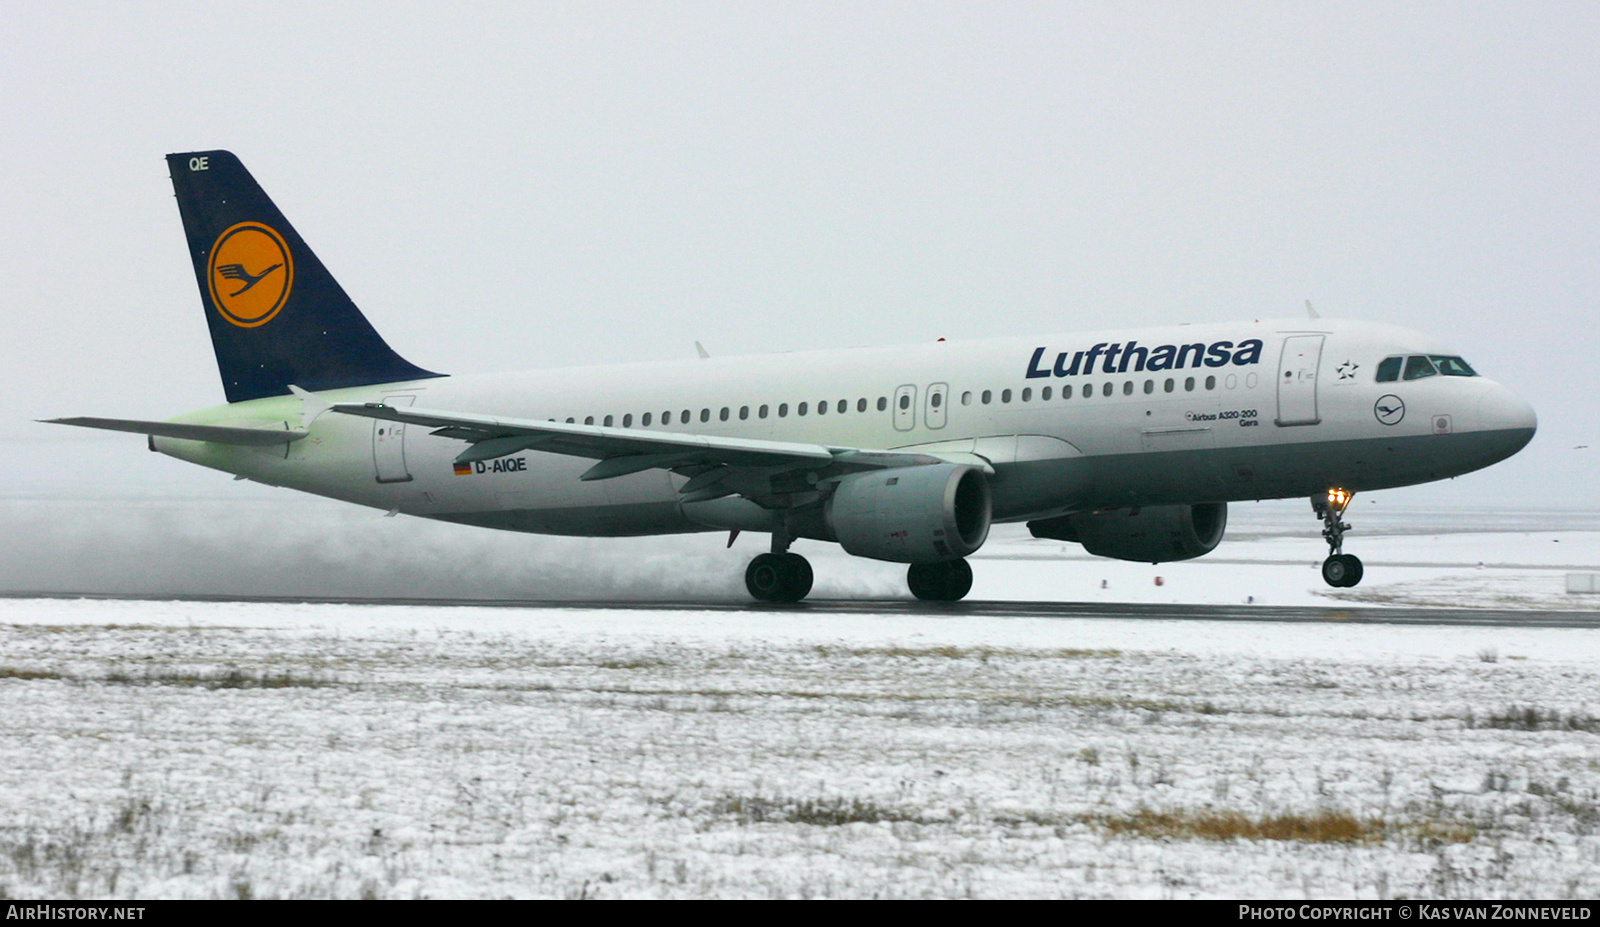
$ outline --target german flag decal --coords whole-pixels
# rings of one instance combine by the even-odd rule
[[[470,463],[458,463],[454,465],[454,475],[469,475],[473,472]]]

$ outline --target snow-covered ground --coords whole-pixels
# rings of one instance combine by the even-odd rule
[[[1022,618],[775,610],[503,608],[0,599],[0,897],[558,896],[1596,897],[1600,881],[1600,630]],[[1205,560],[1157,566],[1103,562],[1004,530],[974,563],[982,598],[1328,604],[1313,564],[1323,553],[1309,514],[1235,516],[1232,541]],[[1600,601],[1560,593],[1563,572],[1600,569],[1600,527],[1593,515],[1465,518],[1475,534],[1452,533],[1449,518],[1374,518],[1349,543],[1369,564],[1361,597],[1465,606],[1599,607]],[[235,550],[213,549],[227,569],[204,582],[283,585],[385,546],[349,532],[300,556],[300,574],[270,569],[311,534],[293,520]],[[835,558],[815,549],[822,593],[900,596],[897,571]],[[391,551],[383,565],[414,563],[416,574],[447,553],[491,564],[491,593],[515,574],[515,556],[449,535],[423,555]],[[660,574],[722,569],[752,553],[688,540]],[[649,588],[643,572],[591,555],[568,588],[613,575],[624,592]],[[185,521],[180,530],[148,531],[178,561],[205,551],[212,528]],[[724,580],[708,576],[679,594],[716,598]],[[413,594],[429,577],[391,574],[391,585]],[[170,563],[153,563],[141,580],[182,576]],[[565,575],[547,563],[531,569],[547,584]],[[103,527],[98,543],[140,536]]]

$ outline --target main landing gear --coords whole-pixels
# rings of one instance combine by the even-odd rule
[[[1322,564],[1322,577],[1332,587],[1353,587],[1361,581],[1364,572],[1362,563],[1356,556],[1342,553],[1342,541],[1344,532],[1350,529],[1350,525],[1342,521],[1342,517],[1353,497],[1353,493],[1340,489],[1330,489],[1325,499],[1312,498],[1313,512],[1324,521],[1323,536],[1330,548],[1330,555]]]
[[[910,590],[916,598],[927,601],[952,602],[962,599],[970,590],[973,580],[972,569],[965,559],[958,559],[950,561],[912,564],[909,568],[907,577]]]
[[[813,584],[813,571],[808,561],[801,554],[785,553],[767,553],[759,555],[750,562],[745,575],[748,592],[759,601],[775,603],[791,603],[801,601],[810,591]]]
[[[812,589],[814,572],[805,557],[787,551],[791,539],[783,535],[774,534],[772,552],[759,555],[748,564],[745,577],[748,592],[758,601],[772,603],[795,603],[804,598]],[[911,564],[907,574],[908,585],[914,596],[920,600],[940,602],[960,601],[970,590],[973,580],[972,568],[964,559],[943,562]]]
[[[814,577],[810,564],[803,556],[787,552],[792,539],[784,532],[775,532],[772,537],[772,552],[759,555],[748,564],[745,576],[748,592],[759,601],[774,603],[792,603],[800,601],[811,591]]]

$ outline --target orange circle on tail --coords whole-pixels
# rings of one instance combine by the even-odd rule
[[[230,227],[221,234],[211,250],[208,271],[208,282],[211,300],[221,315],[232,324],[247,328],[260,326],[271,320],[286,303],[293,284],[293,260],[286,242],[277,231],[261,223],[245,222]]]

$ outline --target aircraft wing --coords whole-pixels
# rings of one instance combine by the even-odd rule
[[[692,477],[680,490],[685,501],[697,501],[738,493],[763,504],[779,504],[777,496],[813,490],[816,482],[784,480],[783,474],[804,471],[815,474],[817,482],[859,471],[949,462],[953,456],[862,449],[811,444],[509,418],[372,403],[334,403],[328,411],[405,423],[434,429],[431,434],[470,442],[455,460],[459,464],[492,459],[529,450],[595,459],[597,463],[580,477],[584,480],[604,480],[656,468],[671,470]],[[987,468],[987,461],[975,458],[962,461]]]
[[[241,427],[83,417],[71,417],[39,421],[46,423],[60,424],[195,441],[244,446],[264,446],[285,445],[305,438],[309,432],[302,429]]]

